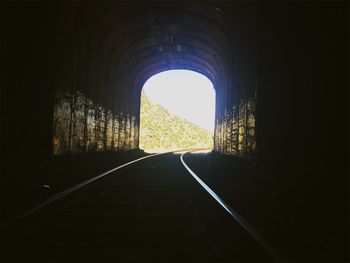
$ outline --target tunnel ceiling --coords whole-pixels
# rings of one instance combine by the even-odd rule
[[[213,82],[215,89],[220,89],[226,83],[223,79],[231,57],[228,35],[225,31],[227,21],[221,10],[211,5],[195,5],[167,3],[154,3],[150,5],[136,7],[128,5],[115,6],[96,19],[97,23],[93,25],[92,40],[91,46],[93,50],[98,50],[96,57],[97,64],[101,66],[99,71],[98,80],[101,86],[108,86],[117,96],[113,99],[118,100],[125,98],[129,101],[128,106],[134,107],[133,111],[137,111],[139,107],[139,96],[143,85],[149,77],[162,71],[173,69],[187,69],[199,72],[208,77]]]

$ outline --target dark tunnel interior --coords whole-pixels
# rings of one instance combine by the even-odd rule
[[[143,85],[152,76],[163,71],[175,69],[188,69],[205,75],[214,85],[216,96],[214,146],[213,154],[219,164],[215,176],[206,179],[236,203],[242,215],[252,221],[276,245],[281,247],[295,262],[348,262],[349,255],[349,104],[349,3],[345,1],[174,1],[8,1],[1,3],[1,179],[1,224],[67,188],[115,166],[145,155],[139,148],[140,98]],[[207,160],[203,166],[203,174],[212,171]],[[237,172],[242,174],[242,182],[235,181]],[[200,157],[193,157],[193,164],[200,163]],[[7,242],[0,236],[1,246]],[[246,200],[247,206],[238,200]]]

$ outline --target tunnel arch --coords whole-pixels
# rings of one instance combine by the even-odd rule
[[[230,44],[227,38],[227,34],[223,31],[223,23],[216,18],[224,16],[220,14],[212,15],[219,12],[211,7],[204,8],[200,11],[188,8],[178,8],[177,14],[168,19],[159,12],[149,11],[144,13],[136,18],[136,23],[129,15],[123,24],[119,18],[117,27],[109,26],[109,30],[118,31],[118,27],[123,29],[122,33],[117,34],[109,41],[101,41],[111,48],[101,48],[106,51],[111,50],[106,55],[109,59],[110,74],[115,76],[117,82],[113,84],[119,95],[115,103],[136,117],[136,126],[139,126],[139,112],[140,102],[138,98],[144,83],[149,77],[160,72],[171,69],[188,69],[196,71],[206,76],[214,83],[215,89],[227,89],[231,81],[222,78],[229,76],[226,69],[230,68]],[[105,37],[109,38],[113,35],[109,32]],[[121,101],[127,101],[126,105],[122,105]],[[170,9],[166,6],[162,11]],[[139,23],[143,18],[145,23]],[[221,109],[217,109],[218,115]],[[133,22],[136,26],[132,27]]]
[[[114,149],[118,150],[137,149],[139,144],[140,106],[141,89],[146,80],[157,73],[173,69],[186,69],[198,72],[209,78],[214,85],[216,93],[215,150],[228,154],[248,156],[248,133],[240,134],[239,130],[248,125],[248,115],[254,111],[254,87],[248,78],[255,78],[255,69],[247,58],[252,52],[243,40],[238,17],[244,17],[248,22],[250,17],[233,9],[228,12],[223,10],[225,5],[211,2],[192,3],[156,1],[135,6],[131,3],[111,3],[96,11],[90,6],[71,12],[79,15],[79,19],[75,19],[73,31],[79,32],[74,42],[74,52],[77,53],[75,68],[80,73],[70,92],[78,91],[89,98],[93,98],[94,105],[102,105],[96,110],[92,109],[95,115],[96,126],[101,127],[99,134],[81,136],[80,144],[85,144],[91,135],[99,138],[94,143],[99,145],[96,149]],[[242,56],[246,49],[248,56]],[[84,75],[89,75],[89,79],[84,79]]]

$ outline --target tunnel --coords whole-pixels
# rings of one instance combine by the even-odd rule
[[[206,166],[212,163],[217,169],[207,180],[235,205],[240,213],[293,261],[318,261],[341,262],[349,260],[349,110],[349,4],[344,1],[261,2],[255,1],[156,1],[6,1],[2,4],[1,31],[1,72],[1,223],[5,224],[18,216],[68,188],[124,163],[146,156],[139,148],[141,91],[146,81],[156,74],[170,70],[190,70],[202,74],[212,82],[216,94],[214,144],[211,162],[206,155],[193,156],[190,163],[203,167],[203,175],[214,169]],[[2,245],[6,251],[6,237],[11,235],[4,232],[0,236]]]
[[[237,61],[233,59],[234,53],[230,48],[229,38],[234,38],[231,32],[224,32],[228,26],[224,14],[218,9],[203,5],[199,11],[195,6],[182,7],[176,4],[163,7],[156,4],[154,8],[146,7],[136,11],[134,16],[127,15],[118,18],[115,13],[124,11],[112,9],[96,23],[87,37],[79,28],[81,36],[75,40],[74,49],[79,50],[81,58],[91,58],[88,63],[77,58],[74,64],[75,70],[87,72],[96,72],[91,79],[84,78],[74,77],[74,88],[64,85],[56,91],[53,126],[53,153],[58,154],[92,151],[102,151],[114,149],[121,150],[137,149],[139,140],[139,114],[141,89],[148,78],[165,70],[178,69],[189,69],[203,74],[213,82],[217,95],[215,149],[221,152],[253,159],[255,154],[255,121],[254,114],[255,108],[254,85],[245,83],[235,83],[239,78],[234,74]],[[246,79],[250,73],[254,79],[254,69],[245,70]],[[229,92],[237,92],[232,98],[236,101],[230,100]],[[244,92],[238,93],[238,86]],[[84,69],[90,65],[91,69]],[[121,7],[127,10],[128,6]]]

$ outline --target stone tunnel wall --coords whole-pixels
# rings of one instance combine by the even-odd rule
[[[92,100],[76,90],[73,94],[66,92],[57,91],[54,109],[53,124],[53,144],[52,146],[54,154],[75,153],[116,150],[128,150],[138,148],[138,142],[137,138],[138,132],[135,118],[127,114],[115,113],[97,104]]]
[[[232,54],[230,59],[227,64],[227,68],[222,75],[221,82],[228,83],[217,90],[216,130],[215,131],[215,151],[245,159],[252,161],[257,161],[258,155],[257,128],[257,104],[259,99],[258,94],[257,78],[258,74],[257,69],[258,57],[256,45],[257,42],[256,25],[257,14],[255,9],[248,5],[240,5],[235,8],[229,9],[230,24],[234,26],[228,32],[230,39],[230,49]]]
[[[255,160],[257,156],[256,139],[256,126],[255,115],[256,101],[254,97],[247,99],[242,99],[238,106],[233,106],[231,110],[226,110],[221,121],[217,120],[216,125],[215,142],[216,140],[215,150],[227,154],[250,160]]]

